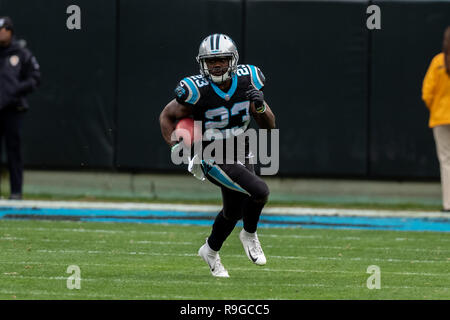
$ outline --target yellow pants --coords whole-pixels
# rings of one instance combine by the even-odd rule
[[[448,125],[444,125],[438,126],[433,128],[433,132],[435,140],[438,158],[439,159],[440,167],[442,189],[443,207],[446,210],[450,210],[450,124]]]

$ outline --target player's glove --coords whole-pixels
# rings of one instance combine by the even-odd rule
[[[248,90],[246,92],[246,96],[250,101],[254,103],[256,110],[257,113],[264,113],[266,108],[265,105],[263,92],[256,89],[252,86],[250,86]]]
[[[194,155],[193,157],[189,156],[187,156],[188,164],[188,171],[194,175],[194,177],[202,181],[205,180],[205,176],[203,171],[202,168],[201,161],[200,161],[198,156]],[[178,152],[181,154],[179,155],[183,157],[185,156],[183,151],[182,138],[181,140],[172,146],[171,147],[171,153]]]
[[[179,154],[177,155],[183,158],[184,158],[189,155],[185,155],[184,152],[184,151],[182,137],[180,140],[170,147],[172,156],[174,156],[174,154]]]
[[[177,143],[171,146],[171,153],[172,153],[179,150],[182,146],[181,147],[181,142],[177,142]]]

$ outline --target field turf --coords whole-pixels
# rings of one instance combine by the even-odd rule
[[[286,228],[260,228],[258,233],[268,261],[265,266],[257,266],[248,261],[238,238],[239,227],[235,229],[221,250],[221,259],[231,278],[225,279],[213,278],[206,264],[197,255],[197,250],[204,242],[211,227],[171,225],[79,222],[62,221],[0,220],[0,299],[178,299],[265,299],[450,299],[450,238],[448,233]],[[372,265],[379,266],[381,273],[381,289],[367,289],[367,268]],[[81,273],[80,289],[67,289],[68,274],[66,269],[71,265],[79,266]]]

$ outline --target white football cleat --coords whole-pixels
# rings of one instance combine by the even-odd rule
[[[218,252],[213,250],[209,247],[208,243],[207,242],[198,250],[198,255],[203,258],[204,261],[209,265],[210,269],[212,275],[216,277],[229,277],[229,275],[227,271],[222,264]]]
[[[256,232],[254,233],[249,233],[242,229],[239,235],[239,237],[243,245],[245,251],[249,259],[254,263],[258,265],[266,265],[266,258],[263,251]]]

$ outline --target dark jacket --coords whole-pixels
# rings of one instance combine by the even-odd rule
[[[29,107],[28,103],[24,96],[36,88],[40,83],[40,74],[39,65],[36,59],[32,54],[25,46],[25,41],[16,41],[14,37],[9,47],[0,47],[0,110],[4,108],[13,108],[19,111],[26,111]]]

